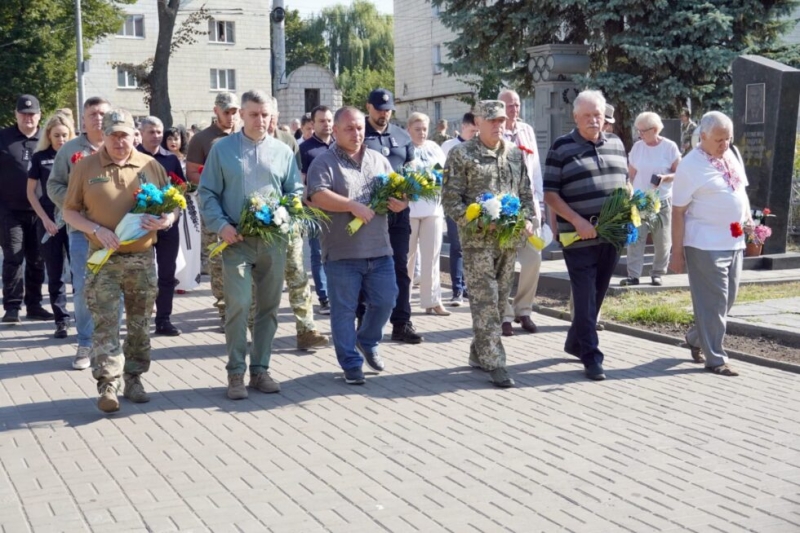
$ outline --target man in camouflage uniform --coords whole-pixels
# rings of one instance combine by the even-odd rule
[[[313,314],[313,305],[308,276],[304,263],[303,252],[303,237],[299,233],[291,236],[287,245],[287,251],[284,275],[289,294],[290,305],[295,316],[297,349],[310,350],[326,346],[330,343],[328,337],[320,334],[316,329]],[[287,145],[293,152],[299,169],[302,168],[298,144],[292,135],[277,128],[279,113],[276,111],[272,118],[267,132]],[[273,109],[278,110],[278,101],[273,97]]]
[[[444,174],[443,204],[446,215],[456,221],[461,236],[464,259],[464,273],[470,292],[470,308],[472,316],[474,337],[470,347],[469,365],[491,373],[491,380],[497,387],[513,387],[514,383],[506,368],[506,358],[501,339],[501,322],[511,288],[515,262],[517,243],[505,248],[500,246],[491,231],[486,235],[464,231],[467,222],[465,216],[467,206],[476,201],[477,197],[487,192],[497,195],[508,193],[519,197],[522,211],[526,219],[524,235],[531,235],[540,225],[535,215],[532,192],[523,153],[512,143],[503,139],[504,124],[507,119],[504,102],[497,100],[481,101],[476,108],[476,119],[479,130],[478,136],[452,149],[447,158]]]
[[[119,410],[117,395],[119,379],[124,374],[124,396],[132,402],[141,403],[149,401],[139,376],[150,368],[149,322],[158,288],[153,249],[158,231],[169,229],[178,217],[179,209],[159,217],[148,215],[142,217],[141,225],[149,233],[132,243],[123,246],[113,229],[134,206],[136,190],[146,181],[163,188],[169,181],[163,168],[154,158],[133,149],[134,127],[133,117],[125,110],[117,109],[103,115],[103,146],[97,153],[80,159],[73,168],[63,206],[63,218],[71,227],[88,235],[91,253],[104,248],[115,251],[97,273],[86,271],[86,301],[94,323],[92,351],[92,373],[98,384],[98,408],[107,414]],[[119,331],[120,294],[124,296],[127,327],[127,334],[123,348],[124,357],[120,354]]]

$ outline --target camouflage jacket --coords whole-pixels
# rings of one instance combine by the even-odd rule
[[[442,202],[446,215],[453,218],[461,229],[466,223],[465,214],[467,206],[476,201],[477,197],[486,192],[498,195],[508,193],[518,196],[524,216],[533,223],[535,229],[539,227],[539,221],[535,218],[532,192],[523,152],[512,143],[502,140],[497,150],[490,150],[476,137],[455,147],[449,153],[445,166]],[[492,245],[494,241],[483,236],[462,234],[461,238],[463,246],[482,247]]]

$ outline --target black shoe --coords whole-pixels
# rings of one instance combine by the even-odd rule
[[[67,338],[68,334],[68,327],[67,323],[62,321],[56,323],[56,329],[54,334],[54,338],[61,339]]]
[[[353,369],[348,369],[344,370],[344,379],[347,384],[354,385],[363,385],[365,382],[365,377],[363,372],[361,368],[355,368]]]
[[[367,352],[358,342],[356,345],[357,350],[361,353],[368,365],[375,371],[380,372],[385,369],[385,364],[381,357],[377,351],[371,352]]]
[[[410,344],[418,344],[423,341],[423,337],[416,333],[412,323],[410,321],[402,325],[395,325],[392,332],[391,339],[394,341],[404,342]]]
[[[18,324],[22,322],[19,317],[19,309],[8,309],[5,313],[2,319],[2,323]]]
[[[170,336],[177,336],[181,335],[181,331],[177,328],[169,321],[165,321],[160,323],[156,325],[155,333],[159,335]]]
[[[26,318],[33,320],[48,321],[54,319],[54,314],[40,306],[27,309]]]
[[[510,377],[506,368],[497,368],[490,373],[492,383],[497,387],[502,388],[510,388],[515,386],[514,380]]]
[[[632,286],[639,285],[640,282],[639,278],[629,277],[627,277],[620,281],[620,286]]]
[[[329,301],[327,300],[322,300],[320,302],[318,310],[319,314],[324,315],[330,315],[331,311]]]
[[[594,365],[587,366],[585,372],[586,376],[591,380],[596,381],[601,381],[606,379],[603,367],[599,364],[592,364]]]

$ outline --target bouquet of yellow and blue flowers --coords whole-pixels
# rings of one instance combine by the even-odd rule
[[[613,245],[618,249],[634,243],[638,240],[638,229],[643,222],[651,228],[658,228],[661,223],[659,212],[661,208],[660,200],[656,190],[644,192],[637,190],[631,195],[627,188],[617,188],[605,201],[598,217],[593,217],[593,222],[598,236]],[[559,233],[559,241],[566,247],[581,239],[576,232]]]
[[[272,244],[278,238],[288,242],[290,236],[298,233],[304,235],[319,229],[322,222],[330,221],[328,216],[321,210],[304,205],[299,197],[295,195],[280,196],[275,194],[265,196],[255,193],[249,197],[242,210],[238,227],[238,233],[244,236],[256,236],[261,238],[268,244]],[[229,244],[223,242],[208,246],[211,258],[221,253]]]
[[[467,221],[466,230],[468,234],[475,234],[480,233],[484,235],[494,234],[501,247],[517,247],[520,243],[522,234],[525,228],[525,217],[521,207],[519,198],[511,194],[505,194],[497,196],[487,192],[478,197],[475,202],[469,205],[466,210],[465,217]],[[538,236],[533,235],[528,237],[528,241],[539,250],[543,249],[545,245],[544,241]]]
[[[389,198],[395,198],[399,200],[407,199],[412,202],[422,199],[434,200],[439,197],[441,190],[441,172],[435,169],[426,170],[422,169],[404,169],[402,174],[395,172],[377,175],[374,179],[373,191],[368,205],[376,214],[383,215],[387,214]],[[349,235],[354,235],[363,225],[363,220],[356,218],[347,225],[347,231]]]
[[[163,214],[168,214],[177,208],[186,209],[186,201],[180,190],[173,185],[168,185],[160,189],[152,183],[144,183],[135,193],[134,198],[136,203],[131,211],[125,215],[115,228],[115,233],[118,237],[121,245],[128,245],[147,235],[148,231],[142,227],[142,219],[147,216],[159,217]],[[96,275],[115,250],[108,249],[101,249],[92,254],[87,263],[89,270]]]

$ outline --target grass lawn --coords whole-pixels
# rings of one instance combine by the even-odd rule
[[[688,290],[678,290],[653,293],[646,293],[635,291],[630,291],[617,296],[607,296],[604,302],[602,312],[603,318],[623,323],[651,325],[660,324],[671,324],[677,326],[690,326],[693,322],[693,314],[691,306],[691,297]],[[800,282],[780,284],[757,284],[741,285],[737,299],[737,303],[794,297],[800,296]]]

